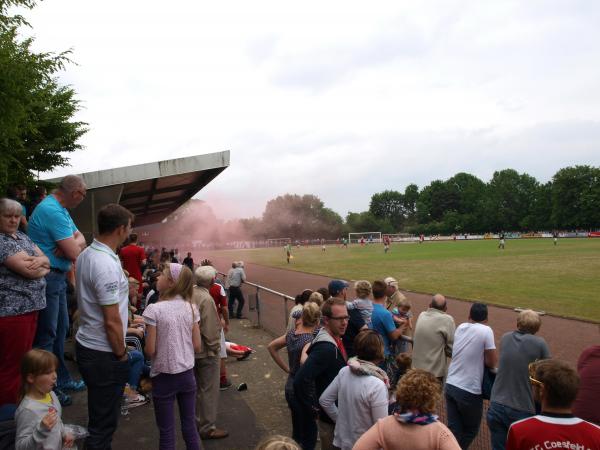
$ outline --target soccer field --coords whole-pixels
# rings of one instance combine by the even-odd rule
[[[520,240],[507,240],[505,250],[498,250],[496,240],[393,244],[389,253],[384,255],[383,244],[353,245],[346,249],[329,245],[324,253],[320,247],[294,248],[292,263],[287,265],[283,248],[240,250],[219,252],[249,262],[350,280],[365,279],[372,281],[387,276],[396,277],[402,289],[428,293],[440,292],[451,297],[483,301],[493,304],[542,310],[559,315],[600,322],[600,239],[560,239],[556,247],[550,239],[524,239]]]

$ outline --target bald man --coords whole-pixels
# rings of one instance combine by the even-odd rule
[[[414,333],[413,356],[413,368],[422,369],[428,371],[442,381],[446,377],[454,339],[455,325],[454,320],[450,315],[446,313],[447,307],[447,303],[445,297],[439,293],[433,296],[428,309],[420,314],[417,320]]]

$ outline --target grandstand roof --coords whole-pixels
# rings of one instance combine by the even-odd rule
[[[80,231],[90,240],[96,228],[96,213],[104,205],[110,203],[118,203],[127,208],[136,215],[135,226],[153,224],[161,221],[203,188],[229,166],[230,151],[214,153],[142,164],[80,174],[87,184],[87,195],[83,202],[70,213]],[[58,183],[62,178],[57,178],[45,181]]]

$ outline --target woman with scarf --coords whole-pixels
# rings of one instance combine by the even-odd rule
[[[379,419],[384,418],[388,413],[388,390],[390,385],[387,373],[377,366],[384,358],[384,342],[380,335],[374,330],[363,330],[356,337],[354,341],[354,349],[357,356],[348,359],[348,366],[342,368],[337,376],[322,394],[319,400],[320,405],[330,418],[335,422],[334,445],[343,450],[351,450],[357,439]]]
[[[449,429],[438,420],[438,416],[433,414],[441,397],[441,387],[437,379],[429,372],[419,369],[412,369],[401,380],[397,389],[396,396],[398,405],[393,415],[381,419],[357,440],[353,450],[373,450],[377,449],[392,450],[460,450],[459,444]]]

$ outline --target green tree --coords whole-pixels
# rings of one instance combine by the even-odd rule
[[[376,219],[386,220],[390,223],[397,229],[401,228],[407,215],[407,212],[405,208],[405,202],[404,195],[397,191],[387,190],[380,193],[377,193],[372,196],[370,204],[369,211]]]
[[[588,229],[600,227],[600,168],[585,166],[577,166],[560,169],[553,177],[552,190],[552,218],[558,227],[565,229],[574,229],[579,228]]]
[[[348,212],[346,219],[346,230],[349,232],[374,232],[379,231],[383,233],[395,233],[394,226],[387,220],[378,218],[369,211],[358,213]]]
[[[457,211],[459,207],[459,200],[458,193],[449,183],[439,180],[434,180],[421,191],[417,204],[417,215],[420,223],[428,223],[434,221],[441,221],[445,213],[449,211]]]
[[[32,50],[33,39],[19,40],[18,31],[19,27],[28,25],[22,16],[8,14],[8,9],[15,6],[31,8],[36,4],[34,0],[0,0],[0,190],[4,190],[9,183],[28,183],[34,179],[36,172],[50,170],[58,166],[64,166],[68,164],[66,153],[82,148],[77,140],[87,131],[85,123],[72,120],[80,106],[71,87],[62,85],[58,82],[57,75],[68,62],[68,51],[59,54],[49,53],[37,53]]]
[[[489,224],[491,230],[524,230],[527,224],[525,219],[529,216],[532,206],[539,184],[536,179],[526,174],[520,174],[516,171],[512,169],[507,169],[494,172],[493,176],[488,185],[488,192],[486,214],[490,220]]]
[[[404,202],[404,208],[406,216],[406,221],[408,224],[412,224],[416,223],[416,218],[417,202],[419,198],[419,187],[415,184],[409,184],[405,189],[403,198]]]
[[[343,220],[339,215],[330,209],[325,207],[322,201],[314,195],[297,195],[287,194],[268,201],[262,217],[262,223],[267,237],[289,237],[293,239],[316,238],[338,238],[342,230]]]

